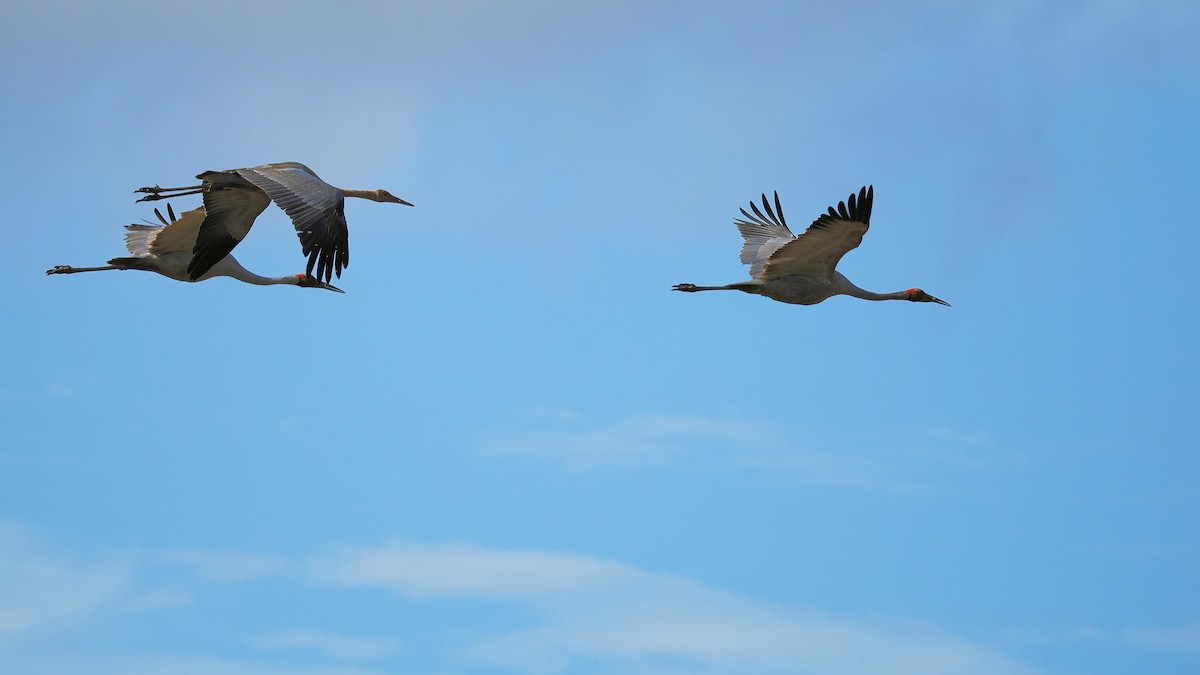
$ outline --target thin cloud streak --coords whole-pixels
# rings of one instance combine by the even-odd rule
[[[878,616],[838,616],[727,592],[697,580],[653,572],[602,557],[559,551],[489,548],[467,543],[426,545],[406,543],[340,548],[304,558],[190,550],[128,556],[120,566],[112,563],[73,564],[34,545],[27,527],[11,521],[0,524],[0,571],[7,582],[0,593],[0,646],[22,633],[34,630],[50,635],[66,623],[105,620],[140,611],[172,613],[193,611],[196,588],[214,583],[241,586],[287,579],[300,593],[307,589],[377,590],[422,603],[446,600],[509,604],[524,608],[525,625],[508,623],[494,629],[461,634],[439,652],[415,655],[454,664],[537,672],[569,672],[583,662],[626,673],[658,672],[664,663],[676,663],[689,673],[810,673],[880,672],[899,673],[1035,673],[1037,669],[995,648],[951,635],[929,623]],[[31,663],[39,673],[192,672],[272,673],[320,675],[373,673],[378,671],[337,664],[389,660],[414,649],[397,636],[348,634],[315,626],[309,628],[266,630],[247,644],[265,653],[311,652],[331,661],[328,667],[280,668],[267,653],[262,660],[225,660],[203,655],[130,655],[119,660],[93,660],[85,664],[23,659],[18,652],[7,653],[7,664]],[[1200,652],[1200,622],[1173,628],[1134,628],[1121,631],[1078,630],[1053,636],[1019,631],[997,639],[999,643],[1094,642],[1191,653]],[[138,590],[165,566],[191,571],[191,576],[175,577],[175,591]]]
[[[162,551],[151,556],[150,561],[165,565],[191,567],[204,579],[220,582],[244,581],[258,578],[276,576],[287,569],[289,564],[286,559],[269,555],[191,550]]]
[[[376,660],[390,656],[399,651],[400,643],[394,639],[357,637],[322,631],[310,630],[271,633],[255,641],[255,645],[263,650],[280,651],[298,650],[305,651],[314,651],[331,658],[352,661]]]
[[[695,581],[648,572],[627,565],[585,555],[554,552],[486,549],[464,544],[425,546],[397,544],[375,548],[342,549],[312,565],[313,582],[360,588],[379,588],[412,598],[459,598],[514,602],[532,606],[542,618],[542,625],[521,628],[478,640],[464,650],[472,661],[529,672],[569,671],[572,664],[584,659],[607,659],[633,671],[659,658],[687,661],[690,672],[720,671],[761,672],[1021,673],[1035,670],[987,648],[949,636],[929,627],[885,621],[857,621],[799,612],[716,590]]]
[[[393,671],[346,666],[293,666],[265,660],[222,658],[204,655],[174,654],[170,655],[138,655],[120,658],[82,660],[59,656],[8,662],[15,672],[37,673],[41,675],[160,675],[167,673],[174,675],[210,675],[217,673],[224,675],[384,675]]]
[[[982,433],[938,427],[860,433],[855,447],[847,447],[845,439],[826,441],[811,435],[796,434],[769,420],[714,418],[692,415],[638,414],[603,425],[589,425],[584,415],[560,415],[560,422],[539,420],[542,430],[518,433],[483,446],[483,452],[494,457],[533,459],[558,463],[573,470],[670,468],[688,470],[700,468],[766,471],[808,484],[907,493],[923,489],[912,466],[924,462],[976,469],[994,464],[994,453],[979,454],[994,442]]]
[[[108,604],[129,585],[129,571],[126,566],[116,563],[107,563],[96,566],[84,567],[39,550],[26,528],[12,521],[0,521],[0,638],[39,629],[50,629],[83,619]]]
[[[1173,650],[1196,653],[1200,654],[1200,622],[1174,628],[1158,629],[1148,629],[1144,628],[1128,630],[1125,634],[1125,639],[1128,643],[1139,646]]]
[[[713,443],[751,447],[761,445],[765,439],[752,425],[738,421],[714,419],[685,415],[644,414],[632,416],[603,427],[587,429],[574,424],[576,428],[531,432],[485,446],[487,454],[550,459],[563,462],[575,469],[588,469],[607,466],[628,467],[695,459],[695,447]]]

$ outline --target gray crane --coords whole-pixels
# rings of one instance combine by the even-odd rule
[[[324,281],[329,282],[335,272],[340,277],[343,268],[348,267],[348,232],[344,209],[344,197],[355,197],[380,202],[413,205],[384,190],[352,190],[336,188],[324,182],[311,169],[297,162],[282,162],[247,168],[205,172],[196,176],[202,181],[201,185],[177,188],[143,187],[134,192],[148,194],[137,201],[150,201],[191,194],[201,194],[208,214],[201,226],[187,271],[192,280],[197,280],[219,261],[226,257],[248,233],[258,215],[273,201],[291,218],[308,261],[306,273]]]
[[[859,245],[868,229],[873,201],[873,186],[865,186],[857,195],[851,194],[848,200],[822,214],[800,236],[795,236],[786,225],[778,193],[774,194],[774,210],[764,192],[762,196],[763,212],[751,201],[752,214],[740,209],[745,218],[734,221],[745,241],[740,256],[741,262],[750,265],[751,280],[722,286],[698,286],[690,283],[676,284],[672,290],[687,292],[718,290],[737,290],[792,304],[813,305],[835,295],[846,295],[867,300],[903,300],[951,305],[916,287],[892,293],[874,293],[857,287],[835,269],[841,257]]]
[[[66,274],[110,270],[141,270],[155,272],[172,279],[188,282],[200,281],[219,276],[226,276],[254,285],[291,285],[324,289],[341,293],[345,291],[307,274],[300,274],[277,277],[264,277],[248,271],[230,254],[219,260],[198,277],[193,277],[188,271],[196,241],[206,216],[205,206],[184,212],[178,218],[168,203],[169,222],[158,209],[154,211],[163,225],[149,225],[135,224],[126,226],[125,244],[130,256],[110,259],[106,266],[79,268],[63,265],[52,267],[45,274]]]

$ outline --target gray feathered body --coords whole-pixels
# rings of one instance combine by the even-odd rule
[[[818,304],[831,296],[861,291],[834,269],[842,256],[859,245],[868,228],[873,198],[873,189],[865,188],[856,196],[852,194],[848,200],[815,219],[806,231],[799,236],[794,235],[787,226],[778,194],[774,194],[774,209],[764,193],[761,211],[754,202],[750,203],[751,212],[741,209],[744,218],[734,221],[745,241],[740,254],[741,263],[750,265],[751,281],[729,285],[740,290],[761,295],[783,303],[806,305]]]

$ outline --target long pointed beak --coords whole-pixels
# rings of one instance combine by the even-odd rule
[[[936,303],[949,307],[952,305],[945,301],[935,297],[929,295],[929,300]]]
[[[340,293],[345,293],[345,291],[331,284],[321,282],[323,283],[318,287],[328,290]]]
[[[407,205],[411,207],[415,205],[411,203],[402,199],[397,198],[399,203],[403,205]]]

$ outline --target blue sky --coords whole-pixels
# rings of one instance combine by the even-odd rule
[[[83,4],[16,1],[0,9],[5,104],[0,110],[0,196],[7,210],[4,358],[0,396],[0,669],[7,673],[211,673],[300,675],[574,673],[1191,673],[1200,668],[1200,516],[1194,251],[1200,243],[1191,210],[1200,153],[1200,9],[1190,2],[784,2],[778,3],[558,2]],[[300,160],[341,188],[385,188],[417,205],[411,209],[351,200],[352,264],[338,283],[348,294],[247,286],[225,278],[189,285],[138,272],[46,278],[52,264],[94,265],[122,253],[122,225],[153,217],[134,187],[186,184],[196,172]],[[671,294],[671,284],[739,282],[737,208],[774,189],[795,226],[870,182],[877,192],[870,234],[838,267],[859,286],[882,293],[920,285],[954,307],[835,298],[810,308],[739,294]],[[286,216],[269,208],[236,253],[246,267],[269,276],[302,271],[304,262]]]

